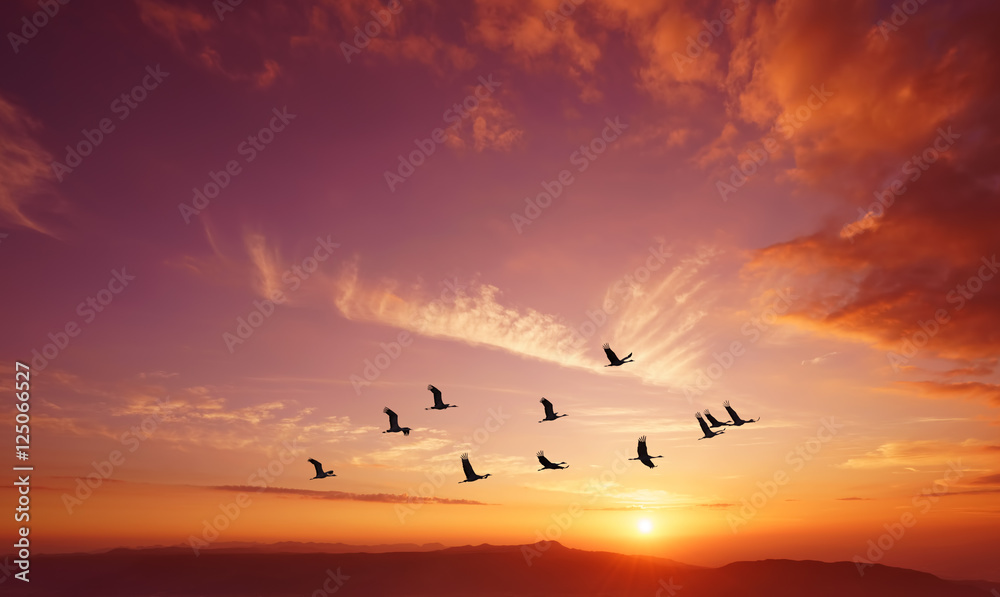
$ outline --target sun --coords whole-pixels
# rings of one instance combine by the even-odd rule
[[[648,519],[640,519],[638,522],[638,529],[640,533],[646,534],[650,533],[653,529],[653,523]]]

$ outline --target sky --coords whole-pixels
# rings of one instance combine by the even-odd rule
[[[769,557],[909,566],[953,578],[997,579],[1000,483],[1000,291],[997,54],[994,3],[620,0],[321,1],[254,4],[135,0],[101,5],[5,2],[0,12],[7,47],[0,50],[0,281],[5,311],[0,355],[4,420],[15,421],[15,362],[30,365],[31,537],[41,553],[133,546],[308,541],[351,543],[529,544],[551,539],[576,548],[652,554],[702,566]],[[706,409],[726,421],[725,400],[752,423],[704,441],[694,414]],[[638,437],[646,435],[656,469],[633,462]],[[460,485],[462,452],[487,479]],[[432,383],[458,408],[430,412]],[[412,432],[385,435],[387,405]],[[604,342],[635,362],[605,368]],[[541,424],[543,396],[567,417]],[[570,468],[538,472],[537,450]],[[313,481],[312,457],[338,476]],[[14,508],[16,490],[4,482],[3,502]]]

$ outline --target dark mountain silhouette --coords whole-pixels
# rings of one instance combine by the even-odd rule
[[[221,553],[376,553],[422,551],[439,551],[448,547],[440,543],[415,544],[409,543],[364,545],[324,542],[278,542],[274,543],[242,542],[217,542],[201,549]],[[134,549],[126,548],[118,548],[110,550],[102,550],[88,553],[126,553],[138,551],[150,553],[191,553],[191,548],[186,544],[180,545],[143,547]]]
[[[318,591],[345,596],[553,596],[720,597],[724,596],[811,597],[989,597],[992,584],[947,581],[926,573],[878,565],[866,569],[862,577],[853,563],[779,560],[734,563],[718,568],[695,567],[662,558],[570,549],[555,543],[525,546],[469,546],[426,552],[356,553],[234,553],[223,550],[205,550],[197,557],[192,551],[173,548],[146,550],[121,549],[99,554],[40,554],[32,556],[32,583],[5,582],[4,595],[42,597],[72,595],[118,597],[162,596],[210,597],[311,595]]]

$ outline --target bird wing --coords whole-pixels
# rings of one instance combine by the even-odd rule
[[[390,427],[394,428],[398,426],[398,415],[393,411],[387,407],[384,408],[384,413],[388,415],[390,423]]]
[[[710,430],[707,424],[701,415],[701,413],[696,413],[697,419],[701,428],[706,435],[710,435]]]
[[[427,389],[432,392],[435,406],[443,406],[442,393],[439,389],[432,385],[428,385]]]
[[[468,480],[477,476],[472,467],[467,455],[462,455],[462,462],[463,470]]]
[[[642,436],[638,441],[637,452],[640,459],[647,458],[648,460],[648,452],[646,442],[646,437]]]
[[[314,459],[311,458],[307,461],[310,462],[315,467],[317,476],[318,476],[324,473],[322,466],[320,462]]]
[[[619,362],[619,360],[617,356],[607,343],[603,347],[606,354],[609,360],[613,364]]]
[[[544,455],[542,451],[539,451],[537,454],[538,459],[541,465],[548,467],[552,465],[551,461],[548,460]]]
[[[545,398],[542,398],[540,401],[543,406],[545,411],[546,417],[554,417],[554,411],[553,406],[551,402]]]
[[[724,406],[727,411],[734,422],[741,420],[738,415],[730,405],[729,401],[725,401]]]

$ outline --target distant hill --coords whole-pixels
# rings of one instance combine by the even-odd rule
[[[445,545],[439,543],[419,544],[406,543],[400,544],[356,545],[341,543],[309,542],[286,542],[268,543],[246,542],[219,542],[202,549],[218,553],[379,553],[421,551],[433,551],[446,549]],[[99,553],[138,551],[164,553],[170,553],[191,552],[191,548],[186,544],[175,546],[161,546],[135,549],[123,548],[107,550]]]
[[[570,549],[553,542],[543,551],[533,551],[536,546],[470,546],[427,551],[393,551],[381,553],[314,553],[311,548],[321,544],[280,543],[267,546],[244,546],[202,551],[198,557],[189,549],[161,548],[140,550],[120,549],[98,554],[60,554],[32,556],[31,585],[9,578],[3,583],[3,595],[20,596],[100,595],[108,597],[177,596],[194,597],[267,596],[280,597],[296,595],[379,596],[554,596],[740,597],[990,597],[990,583],[966,583],[944,580],[927,573],[878,565],[866,569],[861,577],[853,563],[780,560],[738,562],[718,568],[695,567],[660,558]],[[272,550],[269,554],[257,550],[262,547]],[[534,556],[529,565],[524,553]]]

